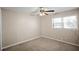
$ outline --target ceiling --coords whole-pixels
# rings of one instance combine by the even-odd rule
[[[40,8],[38,7],[3,7],[3,9],[12,10],[13,11],[22,12],[31,13],[38,10]],[[46,7],[44,8],[55,10],[55,13],[57,13],[70,10],[78,8],[76,7]]]

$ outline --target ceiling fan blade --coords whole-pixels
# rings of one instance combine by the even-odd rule
[[[54,12],[54,10],[49,10],[47,11],[43,11],[46,12]]]
[[[43,14],[47,15],[49,14],[45,13]]]

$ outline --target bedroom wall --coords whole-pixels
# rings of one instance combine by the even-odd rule
[[[63,41],[73,43],[79,45],[79,11],[78,9],[74,9],[76,10],[67,11],[60,13],[56,14],[53,16],[42,16],[41,19],[41,36],[45,36],[50,37],[54,39]],[[71,16],[73,15],[77,15],[78,27],[78,29],[72,30],[74,29],[54,29],[52,26],[52,19],[58,17]]]
[[[1,7],[0,9],[0,52],[1,50],[2,41],[1,43],[2,40],[2,24],[1,13]]]
[[[22,13],[9,10],[2,9],[2,18],[3,20],[2,21],[3,25],[2,23],[3,35],[3,39],[2,46],[4,47],[9,45],[14,44],[18,42],[19,42],[30,39],[31,38],[38,37],[40,34],[40,22],[39,17],[35,16],[32,16],[26,13]]]

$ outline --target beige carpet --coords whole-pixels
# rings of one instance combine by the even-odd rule
[[[74,46],[60,42],[50,39],[44,38],[40,38],[33,40],[19,45],[15,46],[14,46],[3,50],[6,51],[79,51],[79,47],[75,46]]]

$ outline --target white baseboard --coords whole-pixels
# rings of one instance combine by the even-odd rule
[[[49,35],[42,35],[40,36],[39,36],[26,40],[19,42],[13,44],[3,47],[2,46],[2,50],[10,47],[18,45],[29,41],[34,40],[41,37],[52,39],[58,41],[68,44],[72,45],[77,46],[79,47],[79,45],[77,44],[76,44],[69,42],[61,40],[56,39],[48,36]]]
[[[77,44],[65,41],[54,38],[50,37],[47,35],[41,35],[41,37],[48,38],[54,40],[61,42],[75,46],[78,46],[79,48],[79,45]]]
[[[10,47],[18,45],[29,41],[34,40],[38,38],[40,38],[40,36],[38,36],[36,37],[30,38],[30,39],[19,42],[13,44],[3,47],[2,46],[2,50]]]

